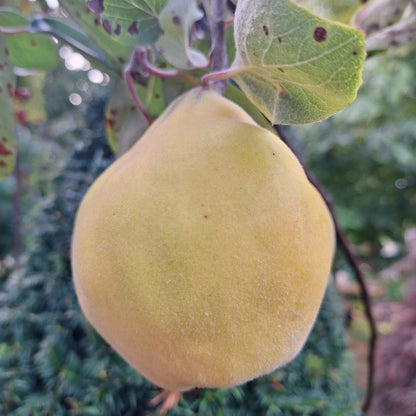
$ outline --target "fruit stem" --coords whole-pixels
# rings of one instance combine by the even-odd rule
[[[352,249],[347,237],[338,220],[333,205],[332,200],[321,183],[310,170],[306,164],[302,161],[291,142],[288,138],[285,131],[281,125],[275,125],[274,127],[280,138],[296,155],[301,162],[304,169],[305,173],[309,180],[315,187],[321,195],[325,202],[332,217],[336,232],[337,242],[340,248],[343,252],[354,272],[361,291],[361,299],[364,306],[364,310],[370,327],[370,336],[368,354],[367,389],[362,404],[362,409],[364,413],[370,408],[374,392],[375,355],[377,344],[377,326],[373,315],[370,296],[366,285],[364,276],[356,256]]]
[[[225,36],[225,20],[226,0],[212,0],[212,20],[211,24],[212,40],[211,63],[211,67],[212,73],[219,73],[228,68],[228,60]],[[227,84],[227,77],[222,77],[208,78],[208,80],[215,83],[215,88],[219,90],[223,95]],[[202,81],[204,85],[208,85],[208,81],[206,82]],[[205,76],[205,81],[207,76]]]
[[[137,56],[137,60],[142,69],[144,69],[147,74],[154,76],[161,79],[165,79],[182,78],[189,82],[191,85],[196,86],[198,85],[198,81],[192,75],[179,71],[172,69],[161,69],[154,65],[149,61],[148,56],[149,49],[142,46],[137,46],[133,52]]]

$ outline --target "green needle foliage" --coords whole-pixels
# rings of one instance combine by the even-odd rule
[[[0,414],[12,416],[44,416],[79,415],[83,416],[156,415],[158,411],[150,406],[149,402],[159,391],[122,360],[85,321],[77,303],[72,282],[69,259],[71,231],[75,212],[83,195],[96,176],[108,166],[113,157],[105,142],[102,129],[103,102],[99,102],[89,111],[88,132],[76,146],[66,166],[56,178],[53,185],[54,193],[44,204],[42,213],[37,220],[37,232],[22,270],[0,277]],[[184,394],[183,400],[169,414],[173,416],[201,415],[206,416],[338,416],[359,416],[359,393],[353,381],[352,361],[344,341],[344,329],[339,300],[331,287],[325,299],[319,318],[304,350],[291,364],[269,375],[232,389],[196,390]],[[96,137],[90,138],[92,132],[96,132]]]

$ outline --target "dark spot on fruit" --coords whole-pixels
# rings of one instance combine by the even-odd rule
[[[208,219],[208,215],[204,215],[204,219]]]
[[[274,156],[277,154],[274,152],[271,154]]]
[[[358,52],[357,51],[353,51],[352,53],[354,56],[358,55]]]
[[[279,43],[282,43],[282,37],[279,36],[277,39]]]
[[[125,62],[125,59],[122,57],[118,57],[118,61],[122,64],[126,63]]]
[[[266,36],[270,35],[269,34],[269,30],[267,26],[265,25],[263,25],[263,31]]]
[[[175,25],[179,25],[181,24],[181,20],[179,16],[176,15],[172,17],[172,20]]]
[[[118,23],[113,33],[116,35],[120,35],[121,29],[120,23],[119,25]]]
[[[137,34],[138,32],[137,23],[138,23],[137,21],[133,21],[130,26],[129,26],[127,30],[130,35]]]
[[[103,0],[88,0],[87,3],[87,8],[93,13],[97,16],[99,16],[104,10]]]
[[[327,33],[326,29],[322,27],[317,27],[314,32],[313,36],[315,40],[315,41],[320,42],[324,41],[326,39]]]
[[[12,152],[11,152],[7,149],[6,148],[3,144],[0,143],[0,155],[3,156],[8,156],[12,155]]]
[[[109,21],[106,19],[105,18],[102,22],[102,25],[104,29],[107,33],[111,35],[112,31],[111,29],[111,25]]]

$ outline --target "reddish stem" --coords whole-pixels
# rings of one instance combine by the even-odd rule
[[[370,335],[368,355],[367,390],[363,401],[362,408],[364,413],[370,408],[374,390],[375,356],[377,340],[377,329],[375,320],[372,313],[371,300],[359,262],[351,247],[347,237],[338,220],[332,202],[332,200],[319,180],[315,177],[306,164],[302,162],[305,173],[309,180],[316,188],[323,198],[331,214],[335,226],[337,241],[339,246],[343,252],[353,270],[361,292],[361,298],[364,306],[364,310],[370,327]],[[297,153],[294,148],[283,129],[279,124],[274,127],[282,141],[286,143],[291,150],[296,154]]]

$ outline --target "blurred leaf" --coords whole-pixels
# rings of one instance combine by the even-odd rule
[[[416,8],[414,8],[411,13],[394,24],[383,29],[383,30],[372,33],[366,40],[366,48],[367,52],[384,50],[393,47],[398,47],[409,44],[415,40],[416,26]]]
[[[168,0],[166,7],[161,12],[159,16],[159,22],[163,32],[157,44],[167,61],[175,67],[184,69],[201,68],[208,66],[208,60],[205,55],[190,46],[190,33],[194,24],[203,17],[203,12],[199,9],[196,0]]]
[[[14,111],[19,121],[23,122],[23,124],[28,123],[38,123],[46,121],[47,116],[46,115],[44,104],[43,88],[45,80],[45,72],[38,72],[32,75],[18,78],[15,96]],[[24,92],[19,94],[19,91],[23,91]]]
[[[63,20],[41,16],[36,16],[30,23],[31,30],[38,32],[47,32],[58,38],[63,40],[70,45],[86,56],[86,58],[93,61],[96,67],[102,67],[102,63],[108,68],[110,65],[97,46],[83,30],[69,23],[69,20]],[[96,60],[100,63],[98,66]]]
[[[65,1],[62,6],[76,23],[90,36],[110,61],[114,69],[120,70],[128,60],[133,46],[150,44],[155,42],[161,33],[158,23],[158,14],[165,4],[167,0],[89,0],[86,7],[84,0]]]
[[[409,0],[374,0],[364,5],[356,14],[353,18],[352,23],[354,26],[362,30],[367,34],[384,28],[391,25],[396,22],[401,18],[404,11],[409,4]]]
[[[14,131],[13,103],[15,84],[15,79],[9,54],[9,51],[7,47],[5,37],[0,32],[0,106],[1,110],[0,115],[0,178],[12,172],[14,168],[16,157],[16,147]]]
[[[14,34],[12,35],[5,35],[7,40],[7,44],[13,64],[18,67],[31,69],[46,70],[51,70],[57,65],[58,61],[57,47],[55,43],[47,36],[39,34]],[[20,14],[10,9],[4,8],[0,8],[0,18],[1,26],[8,27],[12,27],[29,26],[29,22],[27,18]]]
[[[128,60],[131,52],[132,46],[123,42],[121,38],[113,33],[112,36],[105,30],[99,17],[95,16],[85,4],[84,0],[73,0],[60,3],[63,8],[70,16],[74,22],[81,27],[107,58],[111,64],[112,69],[120,71]]]
[[[133,46],[149,44],[155,41],[160,36],[160,29],[158,23],[158,16],[160,12],[165,5],[167,0],[87,0],[87,7],[101,20],[101,24],[108,34],[112,34],[118,37],[121,43]]]
[[[339,111],[354,101],[358,88],[361,83],[361,73],[365,55],[363,34],[358,30],[315,16],[288,0],[260,0],[254,4],[248,0],[239,0],[234,22],[234,33],[236,44],[236,57],[232,65],[233,78],[245,93],[273,124],[298,124],[309,123],[321,120]]]
[[[120,156],[130,149],[144,132],[148,126],[145,118],[139,112],[135,106],[124,83],[117,82],[107,105],[105,113],[105,117],[106,135],[109,145],[114,153]]]

